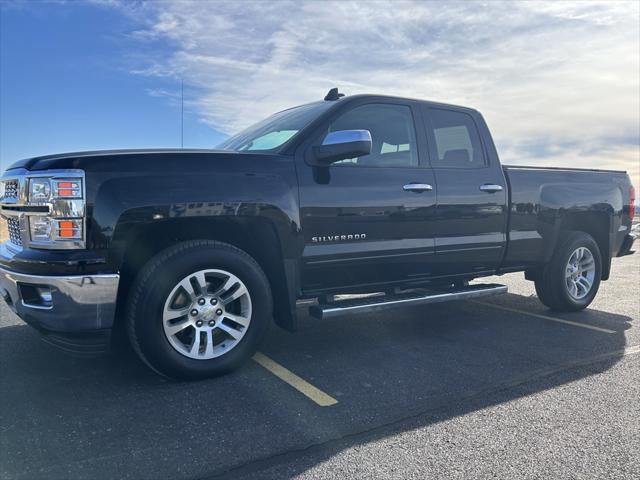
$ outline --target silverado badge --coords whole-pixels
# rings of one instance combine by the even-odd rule
[[[346,234],[338,235],[338,234],[322,236],[313,236],[311,239],[313,243],[331,242],[342,241],[358,240],[362,240],[366,239],[366,234],[362,233],[363,234]]]

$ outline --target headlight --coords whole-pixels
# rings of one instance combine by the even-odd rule
[[[40,217],[34,216],[29,218],[30,234],[31,240],[40,242],[47,241],[51,241],[51,219],[48,217]]]
[[[29,181],[29,201],[38,203],[47,202],[52,199],[81,199],[83,195],[82,183],[82,179],[74,178],[63,179],[42,177],[44,178],[31,178]]]
[[[27,215],[29,239],[29,246],[36,248],[58,249],[85,248],[85,220],[84,177],[81,173],[74,175],[69,173],[60,175],[36,176],[28,178],[28,204],[38,205],[43,211],[36,212]]]
[[[29,182],[29,201],[34,202],[46,202],[50,200],[51,194],[51,184],[49,178],[32,178]]]
[[[42,243],[47,241],[47,243],[73,240],[83,240],[83,219],[53,219],[43,216],[31,216],[29,219],[30,237],[32,242]]]

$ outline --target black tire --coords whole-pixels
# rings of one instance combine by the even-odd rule
[[[592,236],[584,232],[574,231],[564,232],[550,261],[543,270],[540,276],[535,282],[535,288],[539,299],[543,304],[556,311],[565,312],[578,311],[587,307],[593,300],[599,288],[601,277],[601,254],[597,243]],[[580,247],[587,248],[593,257],[595,268],[594,278],[589,291],[583,298],[577,299],[570,294],[566,278],[566,267],[573,252]]]
[[[549,297],[544,289],[544,288],[543,284],[541,280],[536,280],[535,283],[535,288],[536,294],[541,303],[545,305],[550,307],[550,301]]]
[[[270,285],[264,272],[253,258],[243,251],[231,245],[216,241],[196,240],[179,243],[162,251],[148,261],[138,274],[131,290],[127,307],[127,332],[130,343],[139,356],[151,369],[164,376],[175,379],[193,380],[223,375],[237,368],[255,353],[264,337],[272,318],[272,299]],[[246,286],[253,305],[250,322],[244,335],[230,351],[218,357],[204,360],[189,358],[178,352],[169,342],[164,332],[162,316],[165,301],[176,284],[185,277],[200,270],[216,268],[235,274]]]

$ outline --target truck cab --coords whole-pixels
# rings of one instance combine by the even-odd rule
[[[364,96],[351,98],[315,127],[294,151],[299,184],[301,224],[305,242],[302,258],[302,286],[313,294],[331,289],[357,288],[430,280],[451,276],[467,277],[494,273],[500,265],[506,246],[507,210],[506,181],[491,138],[481,134],[487,129],[481,114],[470,109],[396,98]],[[371,132],[371,150],[369,154],[324,165],[314,160],[313,152],[331,132],[359,129]],[[344,235],[358,235],[358,240],[344,242]]]

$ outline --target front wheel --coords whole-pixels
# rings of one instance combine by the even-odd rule
[[[536,292],[541,302],[552,309],[559,311],[577,311],[586,308],[593,300],[598,290],[601,277],[601,255],[597,243],[589,234],[582,232],[568,232],[554,253],[551,260],[544,269],[539,279],[535,281]]]
[[[180,243],[161,252],[149,261],[140,272],[132,288],[127,315],[129,339],[138,354],[153,370],[168,377],[182,379],[197,379],[221,375],[236,368],[255,353],[271,320],[272,302],[269,284],[263,271],[253,258],[244,252],[228,244],[204,240]]]

